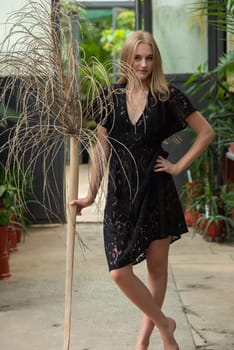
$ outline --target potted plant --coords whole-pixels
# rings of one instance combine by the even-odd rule
[[[223,241],[221,240],[229,241],[233,239],[233,230],[234,228],[233,221],[234,220],[229,217],[228,216],[217,213],[216,214],[202,213],[198,218],[195,225],[196,229],[209,241]]]
[[[0,211],[0,279],[4,279],[10,277],[9,259],[8,248],[8,232],[9,226],[8,226],[10,219],[10,214],[8,210],[1,208]]]
[[[227,187],[224,187],[220,195],[220,210],[223,215],[227,218],[225,221],[226,228],[225,229],[225,235],[224,239],[227,241],[233,241],[234,237],[234,191],[227,191]]]
[[[201,233],[207,240],[212,241],[230,240],[232,234],[233,228],[233,220],[230,216],[230,212],[231,204],[233,207],[233,195],[229,202],[226,201],[228,194],[225,195],[222,189],[214,191],[207,176],[204,181],[203,193],[191,199],[191,210],[195,211],[196,215],[196,218],[193,224],[195,231]],[[227,207],[227,203],[229,203],[229,207]],[[198,188],[201,190],[201,187]]]
[[[30,189],[32,181],[30,174],[24,174],[20,169],[13,167],[6,172],[4,166],[0,163],[0,180],[2,184],[0,187],[0,204],[5,207],[11,209],[10,226],[11,224],[12,229],[16,231],[17,238],[17,242],[21,241],[22,233],[24,238],[27,231],[28,218],[27,217],[27,202],[30,197]]]
[[[184,199],[185,203],[185,209],[184,213],[185,219],[187,226],[192,226],[195,224],[197,217],[197,212],[195,207],[194,206],[194,200],[199,197],[202,193],[202,183],[197,181],[193,180],[192,175],[190,170],[191,169],[187,170],[187,180],[186,178],[185,183],[181,188],[180,195],[183,201]]]
[[[234,59],[234,51],[231,47],[229,51],[220,56],[217,66],[207,73],[201,73],[200,67],[198,67],[198,72],[191,75],[185,85],[189,94],[194,95],[198,94],[202,96],[200,100],[205,105],[202,112],[213,127],[216,133],[216,139],[190,167],[193,182],[198,185],[202,193],[198,196],[190,195],[189,202],[184,205],[189,205],[190,209],[195,210],[198,217],[196,221],[195,227],[206,236],[210,227],[221,228],[224,239],[228,239],[231,237],[232,225],[231,219],[225,207],[225,203],[223,189],[226,185],[225,167],[226,153],[234,139],[234,67],[233,63]],[[212,0],[204,2],[199,2],[196,7],[203,11],[204,15],[209,14],[212,18],[211,26],[213,25],[221,31],[233,33],[234,16],[232,6],[232,2],[222,2],[216,3]],[[192,142],[195,136],[192,135]]]
[[[2,184],[0,187],[0,198],[1,202],[0,207],[0,279],[2,279],[10,277],[9,264],[8,244],[9,236],[9,228],[11,213],[11,209],[6,207],[4,202],[4,196],[6,196],[6,190]]]
[[[234,219],[234,190],[230,191],[228,191],[225,189],[224,189],[221,194],[220,198],[223,208],[224,211],[226,215],[230,216],[230,218]]]
[[[7,209],[3,207],[0,207],[0,252],[6,251],[8,248],[8,235],[10,220],[11,214],[11,210]]]
[[[10,222],[11,214],[11,210],[4,207],[0,207],[0,227],[3,227],[9,226]],[[0,229],[1,232],[1,228]]]
[[[16,238],[15,240],[16,233],[13,228],[11,224],[11,220],[13,209],[13,208],[15,201],[15,190],[4,178],[4,182],[0,185],[0,233],[3,238],[4,235],[4,239],[8,238],[8,244],[9,251],[17,250],[16,245]]]

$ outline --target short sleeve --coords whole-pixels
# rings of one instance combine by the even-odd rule
[[[187,124],[186,120],[189,116],[190,115],[197,110],[194,106],[189,99],[181,90],[174,86],[170,86],[170,95],[168,103],[169,112],[168,110],[167,120],[168,128],[169,135],[171,135],[182,130],[187,127],[188,124]]]

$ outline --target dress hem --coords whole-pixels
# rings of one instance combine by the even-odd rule
[[[145,260],[146,258],[146,252],[152,242],[159,240],[165,239],[169,237],[170,236],[172,237],[170,244],[171,244],[179,240],[183,234],[185,234],[189,232],[188,230],[172,235],[170,235],[164,237],[158,238],[156,238],[150,241],[148,245],[145,249],[145,251],[141,254],[139,258],[135,259],[132,259],[134,260],[127,263],[124,263],[120,264],[117,266],[111,266],[111,268],[108,264],[109,270],[109,272],[115,270],[125,267],[129,265],[133,265],[134,266],[139,264]]]

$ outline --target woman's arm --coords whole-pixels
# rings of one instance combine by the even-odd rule
[[[197,136],[193,144],[187,152],[174,164],[160,156],[157,159],[154,169],[155,172],[160,172],[164,171],[174,176],[178,175],[190,166],[194,160],[198,158],[201,154],[208,146],[211,143],[215,136],[214,130],[211,126],[206,120],[200,113],[196,111],[191,114],[186,120],[188,123],[197,134]]]
[[[97,133],[97,142],[94,148],[92,153],[91,170],[91,174],[89,184],[89,189],[86,197],[74,200],[70,202],[70,205],[77,205],[77,214],[80,215],[83,208],[90,206],[94,202],[99,188],[103,177],[104,172],[110,153],[110,146],[107,139],[107,132],[105,128],[101,126],[98,126]]]

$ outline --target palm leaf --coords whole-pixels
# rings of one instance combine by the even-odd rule
[[[233,34],[234,32],[234,1],[232,0],[208,0],[206,1],[202,1],[194,3],[192,6],[193,11],[198,11],[202,13],[207,16],[208,16],[208,20],[210,24],[214,26],[219,30]]]

